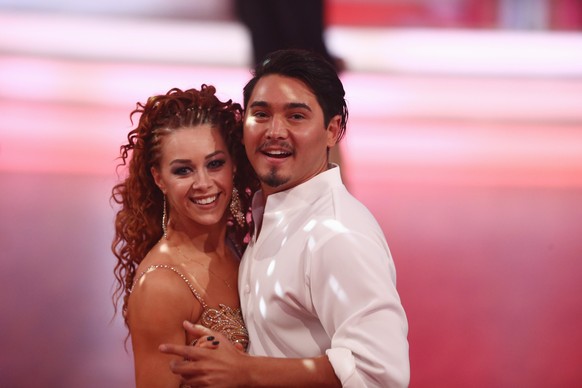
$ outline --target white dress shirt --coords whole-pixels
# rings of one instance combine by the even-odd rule
[[[244,319],[250,335],[249,353],[253,355],[293,358],[313,357],[327,354],[334,370],[344,387],[408,387],[410,374],[407,335],[408,328],[406,316],[396,289],[396,273],[389,249],[381,229],[367,208],[348,193],[341,180],[339,167],[335,166],[304,183],[285,191],[270,195],[264,205],[262,193],[258,192],[253,201],[253,214],[256,224],[260,226],[260,234],[255,233],[242,259],[239,275],[239,289]]]

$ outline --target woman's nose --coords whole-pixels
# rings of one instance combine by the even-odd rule
[[[209,187],[211,184],[211,180],[209,175],[206,171],[202,171],[197,173],[192,184],[192,188],[197,189],[201,189]]]

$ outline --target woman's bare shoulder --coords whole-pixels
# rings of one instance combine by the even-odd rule
[[[201,313],[201,309],[188,286],[184,281],[184,275],[173,258],[156,246],[148,254],[137,268],[135,280],[128,300],[128,322],[131,329],[142,322],[149,321],[148,326],[159,325],[163,326],[172,325],[178,322],[180,326],[183,320],[192,318]]]

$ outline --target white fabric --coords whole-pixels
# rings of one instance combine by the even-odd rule
[[[258,238],[253,237],[242,259],[239,275],[239,288],[244,318],[250,337],[250,354],[277,357],[311,357],[327,354],[337,376],[345,387],[400,387],[408,385],[410,376],[407,338],[408,324],[396,287],[396,275],[394,265],[382,231],[371,213],[359,202],[349,194],[341,181],[339,167],[335,167],[294,188],[269,196],[265,205],[261,203],[263,193],[258,193],[253,202],[253,214],[257,223],[262,225]]]

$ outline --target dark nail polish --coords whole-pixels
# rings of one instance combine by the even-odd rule
[[[213,341],[215,337],[213,336],[208,336],[207,339],[209,341]]]
[[[220,342],[218,341],[213,341],[212,344],[215,345],[219,345]]]

